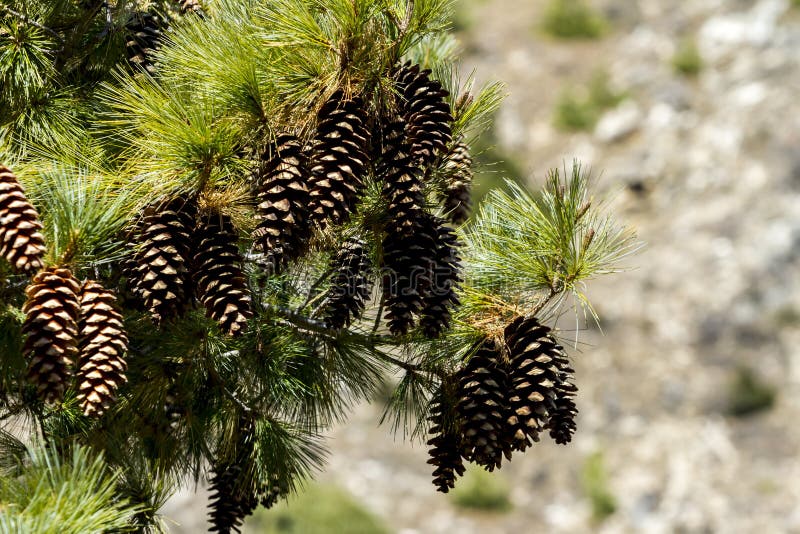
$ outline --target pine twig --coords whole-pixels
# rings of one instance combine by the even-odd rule
[[[44,31],[54,37],[59,43],[61,47],[54,52],[59,52],[63,50],[65,45],[65,40],[54,30],[29,18],[25,15],[12,9],[7,5],[3,3],[0,3],[0,13],[7,13],[17,18],[24,23]]]
[[[541,311],[554,297],[560,293],[560,290],[556,289],[555,287],[551,287],[550,291],[526,316],[530,318],[536,317]]]
[[[249,414],[257,412],[248,406],[242,401],[238,397],[235,393],[229,390],[226,383],[219,374],[215,366],[209,360],[208,346],[206,341],[204,344],[204,350],[203,352],[206,363],[206,369],[213,383],[220,388],[227,397],[243,411]]]
[[[372,336],[375,336],[378,329],[379,328],[383,313],[383,309],[385,304],[385,296],[382,292],[376,315],[375,321],[372,328],[371,333]]]
[[[307,297],[305,301],[299,306],[295,309],[298,313],[309,305],[315,299],[314,295],[314,291],[320,287],[330,276],[334,270],[333,268],[328,268],[325,272],[321,274],[319,278],[315,281],[309,289]]]

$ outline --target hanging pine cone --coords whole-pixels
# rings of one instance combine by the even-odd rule
[[[331,96],[318,113],[318,122],[311,164],[310,202],[311,220],[324,227],[329,224],[340,224],[346,222],[355,209],[356,202],[363,187],[362,179],[367,159],[366,152],[368,133],[364,125],[366,118],[361,98],[347,99],[341,89]]]
[[[423,300],[430,291],[432,270],[437,251],[437,230],[430,215],[424,212],[420,212],[412,220],[412,232],[402,223],[391,221],[385,228],[386,233],[382,243],[383,251],[382,288],[385,305],[387,309],[386,317],[390,332],[394,335],[404,335],[413,327],[416,315],[423,309]]]
[[[61,400],[69,380],[72,376],[77,352],[78,320],[80,312],[80,304],[78,296],[80,285],[68,269],[53,267],[44,270],[35,275],[31,283],[26,289],[27,299],[22,310],[26,315],[22,329],[25,339],[23,350],[28,359],[28,380],[36,386],[39,397],[46,402],[56,402]]]
[[[84,415],[100,417],[112,403],[117,388],[126,381],[125,373],[127,366],[124,357],[127,347],[127,338],[122,320],[122,316],[116,308],[116,300],[114,294],[95,281],[85,281],[80,291],[79,347],[80,359],[77,374],[78,396]]]
[[[254,445],[254,422],[246,417],[241,417],[238,426],[238,435],[236,439],[236,453],[233,459],[216,462],[212,468],[212,476],[210,482],[211,499],[210,506],[210,518],[212,525],[211,531],[222,533],[239,532],[243,519],[254,511],[259,503],[259,497],[248,490],[250,486],[248,478],[252,470],[250,463]]]
[[[35,272],[43,267],[42,258],[45,251],[44,240],[41,232],[42,226],[37,212],[27,199],[22,188],[13,172],[4,165],[0,165],[0,254],[8,260],[14,270],[28,273]]]
[[[242,333],[247,326],[247,320],[253,316],[250,294],[245,276],[241,268],[242,258],[237,245],[238,237],[229,216],[219,213],[211,213],[202,218],[195,231],[194,238],[196,249],[194,260],[195,277],[198,297],[207,309],[207,316],[217,321],[224,332],[231,336]]]
[[[511,391],[509,398],[509,431],[514,449],[523,451],[534,442],[539,441],[539,435],[547,423],[554,405],[560,373],[557,361],[563,353],[563,349],[552,339],[549,328],[540,324],[536,318],[519,317],[506,327],[504,335],[510,361]]]
[[[349,238],[343,245],[333,263],[333,275],[331,281],[331,286],[328,292],[325,316],[327,324],[332,328],[339,329],[349,325],[352,320],[360,317],[370,293],[370,284],[368,276],[370,267],[370,263],[365,241],[357,238]]]
[[[431,425],[428,434],[434,436],[426,442],[430,447],[428,464],[435,466],[433,473],[433,483],[441,493],[446,493],[454,487],[456,477],[464,475],[465,469],[461,455],[463,448],[460,424],[455,408],[456,399],[454,394],[457,384],[442,383],[437,391],[432,400],[430,417],[428,419]]]
[[[275,273],[283,269],[288,262],[299,257],[304,252],[310,233],[308,222],[310,196],[307,185],[309,179],[307,159],[303,152],[303,147],[296,137],[289,135],[278,136],[272,157],[265,153],[266,164],[259,171],[256,215],[259,223],[254,233],[256,243],[267,255],[266,265],[270,272]]]
[[[421,179],[421,171],[413,162],[410,152],[410,148],[405,137],[406,123],[402,118],[395,117],[384,126],[381,137],[381,157],[377,166],[377,174],[383,181],[382,195],[388,203],[387,215],[398,230],[406,232],[414,232],[418,227],[418,221],[424,208],[425,200]]]
[[[449,221],[455,224],[461,224],[467,220],[471,212],[472,160],[468,147],[463,141],[459,141],[452,147],[445,160],[443,167],[443,171],[446,183],[440,197],[445,213]]]
[[[149,208],[140,224],[139,244],[132,257],[133,270],[129,271],[131,285],[134,291],[145,304],[157,326],[170,318],[179,316],[191,302],[192,294],[187,264],[191,253],[191,234],[197,209],[194,201],[176,198],[156,208]]]
[[[437,338],[449,327],[451,318],[451,309],[460,303],[455,293],[460,280],[460,259],[457,254],[459,243],[454,231],[450,228],[444,225],[440,219],[434,218],[434,222],[437,227],[436,250],[430,289],[424,299],[423,304],[422,317],[420,321],[424,334],[430,338]]]
[[[385,234],[382,244],[382,290],[387,312],[386,316],[390,332],[395,335],[405,335],[414,324],[414,316],[419,314],[423,306],[423,299],[430,288],[432,271],[437,251],[437,227],[431,216],[424,210],[424,196],[420,179],[420,170],[413,165],[408,145],[404,136],[405,122],[398,117],[385,123],[381,137],[382,153],[377,172],[384,182],[382,193],[388,204],[387,213],[388,222],[385,227]]]
[[[152,56],[160,47],[163,36],[162,28],[165,23],[157,16],[143,12],[136,12],[126,26],[128,33],[126,40],[128,63],[135,71],[142,70],[146,72],[151,76],[155,76],[156,68],[152,61]]]
[[[497,343],[491,339],[486,339],[472,356],[460,373],[458,413],[462,421],[463,445],[463,457],[493,472],[495,467],[501,467],[503,453],[510,458],[510,449],[507,439],[506,415],[507,411],[506,398],[508,387],[508,373]]]
[[[577,386],[573,383],[574,371],[567,355],[561,346],[556,343],[554,360],[558,369],[558,381],[556,385],[556,395],[553,407],[550,414],[550,418],[548,422],[549,434],[558,444],[566,444],[570,442],[576,429],[575,418],[578,412],[577,408],[573,399],[577,393]]]
[[[271,479],[271,484],[264,488],[259,503],[266,509],[270,509],[282,498],[288,494],[288,487],[282,482],[278,476],[273,476]]]
[[[451,124],[453,120],[450,106],[444,98],[449,94],[438,81],[430,79],[431,70],[421,70],[419,65],[413,65],[409,62],[399,68],[395,75],[396,84],[401,97],[400,108],[407,125],[406,133],[411,146],[411,153],[415,160],[425,167],[432,165],[438,156],[445,152],[452,139]]]
[[[210,521],[212,526],[210,531],[222,534],[239,533],[244,518],[252,512],[246,498],[242,498],[240,487],[241,467],[234,463],[214,466],[212,470],[212,476],[210,480],[209,490],[211,494],[210,499]]]

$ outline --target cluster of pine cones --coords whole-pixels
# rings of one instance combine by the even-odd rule
[[[215,211],[198,212],[197,202],[191,198],[178,197],[146,208],[142,218],[134,228],[132,239],[135,244],[129,258],[127,273],[129,284],[133,292],[144,304],[157,326],[184,313],[194,302],[195,296],[205,307],[207,316],[218,322],[222,330],[229,335],[242,334],[253,314],[251,299],[246,278],[241,266],[243,260],[238,247],[238,235],[229,216]]]
[[[382,288],[389,330],[395,335],[407,334],[418,319],[423,332],[433,339],[449,327],[452,308],[459,303],[455,295],[461,272],[457,237],[445,220],[429,212],[425,178],[436,165],[453,177],[452,186],[438,192],[452,222],[462,221],[468,212],[470,160],[463,143],[453,142],[450,125],[453,120],[443,87],[417,66],[405,65],[394,70],[398,99],[379,119],[367,117],[365,102],[338,89],[322,104],[309,140],[284,132],[261,154],[253,176],[257,224],[253,234],[255,248],[263,253],[258,264],[270,274],[278,274],[307,252],[314,233],[349,222],[363,195],[368,172],[381,180],[386,209],[381,248]],[[129,284],[159,325],[189,308],[195,295],[206,307],[208,316],[218,321],[224,331],[232,335],[242,332],[253,311],[236,244],[239,239],[228,216],[218,212],[199,215],[196,200],[180,197],[146,209],[134,232],[133,241],[137,243],[128,271]],[[324,314],[327,324],[336,330],[345,327],[361,315],[371,294],[372,257],[366,242],[357,235],[346,238],[332,260],[330,288],[326,296]]]
[[[549,328],[540,324],[536,318],[518,317],[505,328],[502,343],[490,338],[483,340],[463,367],[454,375],[443,380],[431,403],[429,451],[430,457],[428,463],[434,466],[433,481],[438,490],[445,493],[454,487],[456,477],[464,474],[464,459],[491,471],[500,467],[504,456],[510,461],[513,451],[524,452],[546,430],[559,445],[569,443],[574,432],[577,410],[573,399],[578,390],[573,382],[574,371],[563,348],[558,344]]]
[[[66,267],[44,267],[45,246],[38,214],[26,197],[15,175],[7,167],[0,165],[0,251],[15,271],[28,274],[36,273],[25,291],[27,299],[23,308],[25,319],[22,329],[25,338],[23,350],[28,359],[28,378],[36,387],[39,398],[52,403],[61,400],[67,387],[74,378],[81,406],[86,416],[100,416],[111,405],[116,389],[125,381],[127,338],[114,294],[104,288],[97,282],[89,280],[80,283]]]
[[[369,117],[363,100],[347,96],[340,90],[334,93],[319,110],[313,139],[307,144],[294,135],[284,134],[263,154],[256,176],[258,225],[254,242],[265,254],[264,266],[272,273],[279,272],[306,252],[312,230],[346,223],[354,214],[364,190],[366,176],[370,171],[381,184],[386,210],[381,247],[382,290],[389,330],[398,336],[408,333],[417,319],[426,335],[437,338],[449,325],[451,308],[458,304],[455,294],[460,269],[456,235],[443,219],[427,211],[427,177],[433,167],[440,168],[449,179],[438,195],[450,223],[462,223],[468,215],[471,184],[471,161],[465,145],[452,139],[451,124],[453,119],[442,84],[430,78],[430,72],[408,64],[394,68],[393,76],[397,98],[393,104]],[[333,262],[332,292],[328,295],[326,317],[331,328],[342,328],[360,315],[370,292],[370,256],[364,242],[358,237],[346,240]]]

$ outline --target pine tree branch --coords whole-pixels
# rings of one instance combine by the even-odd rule
[[[7,5],[3,3],[0,3],[0,13],[7,13],[17,18],[23,22],[46,32],[55,38],[59,43],[61,47],[57,50],[53,51],[57,53],[62,51],[65,45],[65,41],[56,31],[29,18],[25,15],[12,9]]]
[[[208,345],[206,341],[204,344],[204,358],[206,362],[206,368],[213,383],[220,388],[225,395],[244,412],[248,414],[258,413],[240,400],[236,394],[228,389],[227,384],[219,374],[209,357]],[[238,355],[238,351],[235,351]]]
[[[557,296],[563,289],[558,289],[552,286],[549,292],[529,313],[525,314],[527,318],[532,318],[537,316],[555,296]]]
[[[272,304],[262,304],[266,310],[275,312],[293,326],[302,328],[331,338],[335,338],[341,335],[340,331],[329,328],[324,321],[313,319],[303,315],[294,310]],[[440,369],[429,369],[419,365],[403,361],[380,351],[376,351],[375,356],[380,359],[414,374],[429,374],[444,377],[445,373]],[[375,335],[374,331],[366,336],[361,336],[364,343],[373,346],[377,343],[387,343],[395,345],[399,343],[397,339],[387,336]]]
[[[320,276],[312,285],[309,289],[307,297],[305,301],[299,306],[295,309],[299,313],[309,305],[315,300],[314,291],[320,287],[330,276],[334,272],[334,268],[329,268],[323,273]]]
[[[380,325],[383,313],[385,302],[385,296],[382,292],[376,315],[375,321],[372,328],[371,333],[372,336],[375,336],[378,329]]]

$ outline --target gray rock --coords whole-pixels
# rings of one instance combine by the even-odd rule
[[[642,118],[642,114],[638,105],[634,101],[629,100],[604,114],[596,126],[594,134],[597,140],[606,143],[612,143],[620,141],[635,132],[640,126]]]

